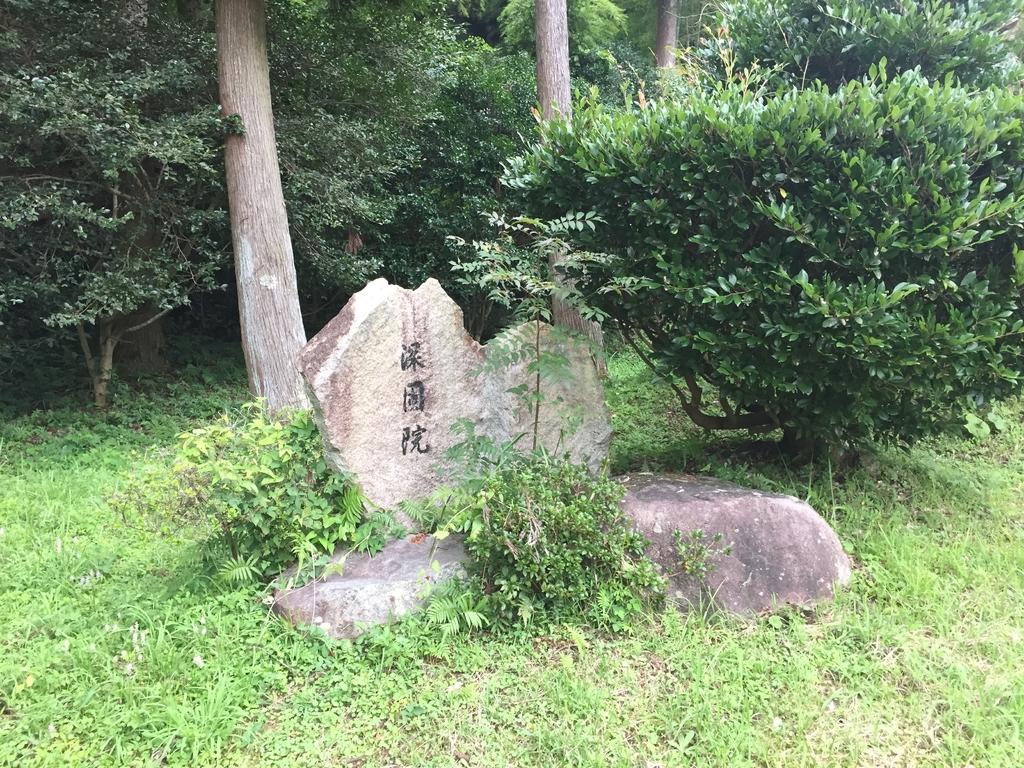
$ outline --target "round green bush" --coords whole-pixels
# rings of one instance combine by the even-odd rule
[[[916,69],[933,80],[952,75],[962,82],[983,86],[1018,82],[1021,76],[1021,37],[1014,32],[1022,7],[1021,0],[836,0],[730,0],[722,5],[719,35],[704,39],[698,58],[719,71],[727,60],[740,70],[755,65],[776,71],[775,81],[793,86],[819,81],[834,86],[862,78],[871,66],[886,58],[892,74]]]
[[[879,438],[910,439],[963,423],[964,415],[1019,389],[1024,362],[1021,300],[1024,260],[1020,248],[1024,223],[1024,99],[1004,88],[972,92],[949,83],[935,84],[910,71],[888,81],[879,73],[831,92],[825,85],[769,94],[748,78],[682,92],[671,101],[611,113],[597,104],[582,104],[571,124],[550,123],[542,141],[509,163],[505,183],[525,191],[531,215],[552,216],[567,210],[593,211],[605,221],[594,233],[582,231],[576,246],[611,254],[578,275],[578,286],[674,378],[684,407],[695,421],[709,427],[785,428],[800,444],[818,440],[836,447]]]
[[[298,559],[331,553],[338,544],[375,544],[367,539],[362,496],[354,486],[327,465],[319,433],[308,411],[293,411],[286,420],[269,416],[261,403],[253,403],[237,414],[224,414],[219,420],[181,435],[180,450],[174,468],[175,478],[194,478],[193,486],[201,489],[195,504],[200,512],[221,535],[236,560],[246,560],[256,574],[275,575]]]

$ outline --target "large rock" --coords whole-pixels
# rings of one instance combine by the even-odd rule
[[[367,627],[384,623],[419,609],[434,586],[448,579],[463,575],[466,556],[461,541],[453,536],[440,541],[428,536],[419,535],[392,541],[377,555],[337,553],[326,570],[328,577],[296,588],[281,590],[275,595],[274,610],[295,624],[322,628],[329,636],[337,638],[355,638]]]
[[[751,490],[710,478],[639,475],[622,479],[627,489],[622,508],[651,543],[648,554],[670,577],[669,597],[686,607],[714,606],[741,615],[751,616],[783,603],[805,605],[833,597],[836,586],[848,584],[851,573],[849,560],[833,530],[810,506],[796,498]],[[678,530],[687,538],[693,530],[704,531],[700,540],[711,549],[706,575],[681,573],[674,532]],[[721,535],[720,543],[714,544],[716,533]]]
[[[441,484],[440,464],[446,451],[461,438],[451,430],[457,421],[469,421],[480,434],[504,443],[532,430],[535,413],[511,390],[533,382],[522,356],[508,355],[510,338],[518,338],[525,344],[535,342],[535,326],[521,327],[500,342],[482,347],[465,332],[461,310],[433,278],[411,291],[378,279],[353,296],[340,313],[302,350],[298,359],[324,439],[328,461],[337,471],[353,476],[369,500],[387,508],[403,500],[425,496]],[[538,430],[543,445],[596,467],[605,459],[611,432],[596,367],[589,353],[579,345],[558,340],[551,328],[541,325],[540,342],[546,354],[556,348],[570,361],[571,380],[545,383]],[[576,420],[576,430],[566,435],[565,424]],[[518,444],[528,448],[533,440],[527,435]]]

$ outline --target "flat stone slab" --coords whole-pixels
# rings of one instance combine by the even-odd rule
[[[783,604],[807,605],[834,597],[835,587],[848,585],[851,575],[850,562],[833,530],[810,506],[795,497],[766,493],[741,487],[712,478],[642,474],[620,478],[628,490],[622,508],[651,543],[647,553],[669,577],[669,598],[683,608],[709,606],[749,617]],[[711,548],[706,576],[681,573],[674,533],[677,529],[687,536],[694,530],[704,531],[701,540]],[[715,534],[721,534],[721,542],[714,544]]]
[[[596,366],[587,348],[561,337],[546,324],[521,326],[482,347],[464,329],[461,309],[432,278],[413,291],[378,279],[353,296],[339,314],[303,348],[296,363],[305,380],[330,466],[353,479],[372,503],[389,508],[404,500],[427,496],[444,482],[443,471],[446,451],[465,437],[451,429],[459,422],[472,425],[476,434],[503,443],[529,433],[518,445],[531,448],[535,412],[514,390],[535,383],[523,347],[539,341],[545,357],[555,353],[567,362],[561,377],[551,377],[542,382],[543,399],[538,420],[540,445],[597,469],[607,456],[611,428]]]
[[[278,591],[275,595],[274,610],[293,624],[320,627],[332,638],[355,638],[370,626],[383,624],[421,608],[433,587],[450,578],[462,576],[467,557],[460,539],[452,536],[440,541],[421,534],[392,541],[377,555],[336,553],[325,570],[330,576],[296,588]]]

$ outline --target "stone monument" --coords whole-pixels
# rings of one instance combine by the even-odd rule
[[[472,424],[477,434],[503,442],[518,439],[523,447],[531,446],[535,412],[512,389],[534,386],[536,378],[528,373],[529,360],[521,356],[510,365],[496,364],[507,355],[507,346],[478,344],[465,330],[461,310],[434,278],[412,291],[377,279],[353,296],[339,314],[305,346],[297,359],[324,439],[327,459],[336,470],[351,476],[371,502],[387,508],[407,499],[425,496],[443,483],[442,468],[446,451],[462,438],[451,429],[461,420]],[[590,353],[580,344],[558,339],[550,326],[529,324],[510,333],[531,335],[522,339],[524,345],[538,339],[546,354],[554,350],[568,363],[569,379],[543,382],[538,431],[542,446],[596,468],[606,459],[611,432],[599,374]],[[570,432],[564,428],[569,421],[576,422]]]
[[[541,445],[597,468],[606,457],[611,432],[597,369],[587,349],[560,337],[547,325],[526,324],[484,347],[465,332],[461,310],[433,278],[411,291],[379,279],[368,284],[303,350],[298,358],[331,465],[357,482],[369,500],[384,507],[428,494],[444,482],[439,470],[446,451],[462,438],[451,430],[458,420],[468,421],[478,434],[530,448],[535,428]],[[814,510],[798,499],[746,489],[711,478],[644,475],[621,478],[626,488],[623,510],[650,543],[647,553],[667,577],[671,603],[684,610],[709,607],[750,617],[784,604],[809,605],[829,598],[850,579],[850,564],[836,535]],[[333,637],[354,637],[367,627],[420,608],[435,584],[462,573],[467,554],[455,536],[441,541],[419,534],[391,542],[375,557],[335,552],[330,577],[275,594],[275,610],[295,623],[317,626]],[[530,352],[538,347],[566,363],[569,376],[543,382],[540,412],[518,395],[536,384],[535,372],[529,372]],[[696,533],[722,545],[708,550],[708,574],[699,577],[680,571],[677,533],[687,537]]]

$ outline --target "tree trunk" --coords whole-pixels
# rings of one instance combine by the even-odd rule
[[[678,45],[678,0],[658,0],[657,15],[656,43],[655,47],[656,63],[659,68],[672,68],[675,64],[675,52]]]
[[[120,339],[116,321],[110,317],[97,319],[97,324],[99,331],[99,354],[93,354],[92,345],[83,323],[79,322],[76,327],[83,354],[90,376],[95,405],[99,408],[106,408],[109,404],[109,384],[112,378],[114,353]]]
[[[604,358],[603,333],[600,324],[594,321],[589,321],[582,317],[577,308],[556,297],[552,297],[552,318],[555,325],[569,330],[587,339],[600,376],[604,378],[607,374],[607,363]],[[549,258],[550,266],[555,269],[561,260],[561,254],[552,254]],[[556,280],[560,281],[563,279],[556,276]]]
[[[572,109],[570,81],[567,17],[567,0],[536,0],[535,10],[536,67],[538,99],[543,119],[550,120],[559,115],[567,119],[571,117]]]
[[[95,406],[105,409],[109,403],[109,384],[112,377],[114,352],[120,339],[115,330],[115,322],[110,319],[103,319],[99,320],[100,337],[97,376],[94,386]]]
[[[121,339],[116,357],[117,368],[124,374],[131,375],[158,373],[166,370],[168,366],[166,354],[166,340],[163,321],[165,313],[148,304],[126,316],[122,324],[126,329]]]
[[[309,406],[294,360],[306,341],[298,298],[295,268],[278,163],[270,91],[266,41],[265,0],[217,0],[216,11],[219,86],[223,115],[240,115],[245,135],[231,134],[226,141],[226,173],[242,339],[251,392],[265,399],[271,413],[287,407],[304,408]]]
[[[536,0],[535,11],[536,66],[538,97],[542,118],[546,121],[560,117],[570,119],[572,114],[567,17],[567,0]],[[607,368],[603,356],[603,337],[600,325],[584,319],[576,308],[558,298],[552,298],[552,317],[555,324],[580,334],[587,338],[594,349],[595,360],[602,376],[606,374]],[[549,259],[553,272],[562,259],[560,254],[554,252]]]

